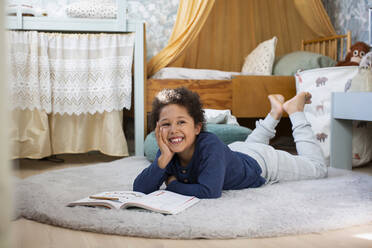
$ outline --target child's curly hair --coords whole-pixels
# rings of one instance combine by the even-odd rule
[[[191,91],[184,87],[180,87],[175,89],[165,89],[159,92],[154,99],[152,103],[152,111],[150,115],[150,122],[152,130],[154,130],[159,119],[160,111],[161,113],[162,108],[170,104],[176,104],[182,106],[186,108],[188,113],[193,119],[195,124],[201,123],[202,125],[201,130],[204,131],[205,129],[205,122],[204,111],[202,108],[202,104],[199,95],[196,93]]]

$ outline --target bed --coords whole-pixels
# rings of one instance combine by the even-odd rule
[[[156,74],[147,80],[145,90],[146,91],[145,112],[148,113],[151,111],[151,102],[157,92],[164,88],[175,88],[180,86],[184,86],[200,94],[200,96],[205,108],[220,109],[230,109],[233,115],[239,118],[256,118],[265,117],[268,112],[270,107],[267,99],[267,95],[272,94],[282,94],[286,99],[290,98],[296,94],[296,87],[294,75],[271,75],[267,76],[259,75],[241,75],[240,73],[224,74],[218,71],[219,76],[223,79],[201,79],[199,72],[196,79],[190,78],[186,79],[186,72],[182,72],[182,76],[176,76],[172,72],[164,75],[174,78],[160,79]],[[347,51],[350,47],[351,35],[349,31],[346,35],[333,35],[329,37],[322,37],[317,39],[305,40],[301,41],[301,51],[307,52],[311,52],[312,56],[319,54],[315,59],[324,58],[324,56],[331,57],[336,61],[342,59]],[[214,70],[206,70],[205,75],[211,74]],[[302,69],[300,65],[295,69]],[[286,66],[285,61],[283,61],[284,67]],[[275,66],[279,66],[277,62]],[[273,67],[273,71],[277,70]]]
[[[53,90],[46,96],[40,97],[38,104],[43,101],[47,103],[47,107],[43,106],[22,106],[19,102],[17,107],[13,108],[12,115],[17,122],[12,128],[13,152],[12,158],[40,158],[63,153],[81,153],[96,150],[111,156],[128,156],[128,149],[123,130],[123,107],[131,108],[132,87],[131,63],[124,75],[131,84],[127,87],[125,104],[121,103],[114,107],[100,108],[98,103],[94,109],[73,110],[69,111],[64,109],[56,110],[56,99]],[[10,32],[19,31],[31,31],[23,33],[29,34],[36,30],[37,35],[45,34],[47,36],[58,34],[72,35],[77,34],[104,36],[127,34],[132,34],[134,55],[133,56],[134,91],[133,95],[134,101],[135,143],[135,155],[143,155],[143,144],[144,136],[143,129],[144,121],[143,103],[145,74],[144,57],[145,59],[144,22],[136,20],[127,20],[126,1],[116,1],[117,10],[117,16],[113,19],[62,18],[50,17],[37,17],[24,15],[20,9],[15,16],[8,16],[6,27]],[[94,89],[95,93],[100,94],[99,90]],[[67,94],[66,100],[71,100]],[[80,104],[78,97],[76,105]],[[27,95],[27,90],[22,92]],[[51,99],[55,102],[50,104]],[[120,96],[115,97],[120,100]]]
[[[350,35],[337,35],[335,30],[325,10],[321,0],[308,1],[288,0],[271,1],[267,0],[237,0],[232,2],[227,0],[191,1],[180,0],[176,22],[167,46],[150,60],[147,64],[148,79],[146,83],[145,97],[146,114],[151,110],[151,102],[156,92],[164,88],[170,88],[184,85],[194,90],[200,94],[205,106],[209,108],[224,109],[229,108],[236,117],[258,118],[265,116],[269,109],[267,94],[278,93],[283,94],[286,98],[293,96],[296,92],[294,75],[296,71],[281,73],[286,69],[289,59],[294,53],[300,54],[306,51],[331,59],[332,63],[318,65],[318,67],[334,66],[335,61],[343,58],[344,47],[350,45]],[[230,78],[155,77],[162,69],[175,67],[183,69],[214,70],[221,74],[228,72],[243,72],[239,74],[231,74]],[[297,69],[305,69],[316,68],[316,66],[305,66]],[[342,52],[336,59],[333,55]]]

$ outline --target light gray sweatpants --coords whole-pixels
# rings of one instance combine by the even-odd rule
[[[275,128],[279,122],[273,118],[269,113],[264,120],[260,120],[256,122],[256,127],[248,137],[245,142],[235,142],[229,145],[232,150],[241,152],[247,154],[256,160],[262,169],[262,176],[266,179],[266,183],[273,183],[283,181],[303,180],[308,179],[322,178],[327,176],[327,167],[320,147],[316,141],[313,131],[303,112],[296,112],[289,116],[291,121],[294,140],[296,144],[296,148],[298,155],[293,155],[285,151],[275,149],[269,145],[269,140],[275,136]]]

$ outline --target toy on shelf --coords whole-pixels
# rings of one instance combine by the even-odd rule
[[[347,54],[344,61],[340,61],[335,65],[338,66],[359,66],[360,63],[363,56],[365,56],[370,50],[370,46],[367,44],[363,42],[357,42],[351,46],[350,49],[350,50]]]
[[[349,87],[348,92],[372,92],[372,52],[368,52],[362,59],[360,63],[358,73],[354,76],[350,82],[350,86]]]

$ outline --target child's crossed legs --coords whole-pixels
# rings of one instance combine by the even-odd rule
[[[311,179],[325,177],[327,174],[327,169],[322,152],[315,138],[310,125],[303,114],[304,105],[311,102],[311,94],[302,92],[284,103],[284,97],[280,95],[270,95],[269,98],[271,105],[271,111],[264,120],[260,120],[256,122],[256,127],[246,140],[245,145],[240,143],[230,145],[230,148],[234,150],[244,152],[255,158],[262,168],[262,176],[266,177],[267,183],[281,181]],[[275,129],[282,115],[283,111],[287,111],[292,124],[293,136],[296,144],[296,148],[298,155],[293,155],[287,152],[273,149],[269,144],[269,140],[275,136]]]

